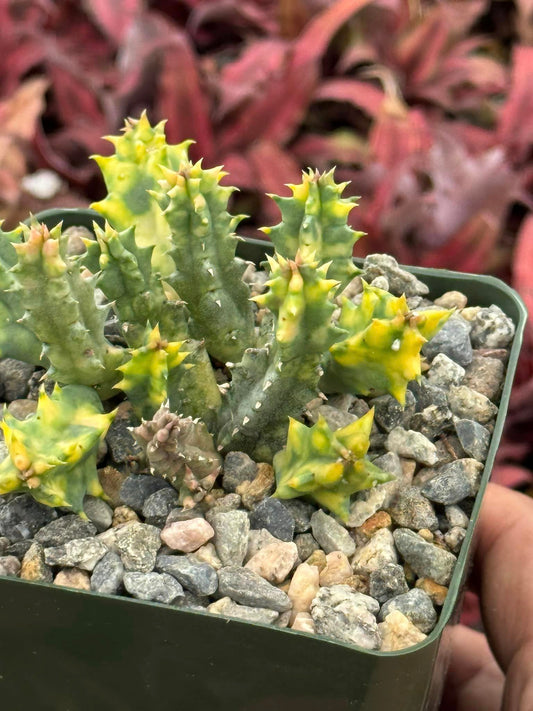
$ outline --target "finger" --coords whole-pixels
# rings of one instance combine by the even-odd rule
[[[504,685],[504,675],[495,660],[490,649],[485,635],[470,629],[462,625],[458,625],[451,629],[451,660],[447,675],[441,711],[500,711]]]

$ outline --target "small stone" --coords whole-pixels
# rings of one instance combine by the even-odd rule
[[[294,541],[297,547],[298,551],[298,556],[301,561],[305,560],[310,557],[315,550],[319,549],[319,545],[314,537],[311,533],[303,533],[295,536]]]
[[[237,487],[236,492],[241,495],[243,506],[251,510],[260,502],[270,495],[274,491],[275,485],[275,476],[273,467],[267,463],[262,462],[257,464],[257,474],[252,482],[245,481]]]
[[[263,548],[271,544],[279,543],[279,539],[275,538],[267,529],[253,529],[249,531],[247,551],[245,557],[245,563]]]
[[[182,595],[175,599],[172,603],[174,607],[182,609],[193,610],[205,612],[208,606],[208,598],[204,597],[199,597],[188,591],[184,590]]]
[[[52,507],[41,504],[28,494],[23,494],[17,496],[6,503],[0,509],[0,536],[4,536],[8,538],[13,542],[19,540],[33,538],[41,528],[57,518],[57,512]]]
[[[489,398],[492,402],[497,402],[504,378],[505,367],[503,362],[496,358],[484,356],[475,353],[472,362],[466,370],[465,377],[462,384]]]
[[[409,383],[408,388],[412,393],[415,398],[415,403],[416,411],[420,412],[431,406],[446,407],[448,404],[446,391],[439,387],[430,383],[425,377],[418,383],[415,379]]]
[[[52,583],[53,579],[53,574],[51,568],[45,563],[44,550],[42,546],[37,542],[33,542],[23,558],[20,570],[20,578],[26,580]]]
[[[409,588],[408,587],[403,567],[395,563],[386,563],[381,567],[371,572],[369,579],[369,595],[381,603],[385,603],[389,599],[407,592]]]
[[[445,515],[450,527],[458,527],[467,528],[470,520],[468,516],[459,506],[455,505],[449,505],[445,507]]]
[[[269,583],[256,573],[248,569],[232,566],[222,568],[218,571],[219,583],[219,595],[227,596],[236,602],[254,607],[265,607],[279,612],[283,612],[291,608],[291,601],[287,594]]]
[[[466,307],[468,300],[466,295],[461,292],[454,290],[443,293],[441,296],[434,300],[435,305],[445,309],[462,309]]]
[[[316,632],[338,640],[368,649],[379,649],[381,642],[375,616],[367,607],[360,598],[367,597],[354,592],[346,585],[334,586],[321,588],[311,604],[311,612]],[[378,608],[380,606],[374,601]]]
[[[423,296],[429,293],[429,287],[421,281],[414,275],[400,267],[395,259],[391,255],[385,254],[372,254],[366,256],[363,267],[364,273],[364,278],[369,282],[373,281],[376,277],[385,276],[389,283],[389,288],[390,292],[398,296],[405,294],[406,297],[417,296]]]
[[[13,555],[21,561],[31,546],[32,545],[32,541],[28,539],[23,539],[25,540],[16,541],[8,546],[5,552],[6,555]]]
[[[511,342],[514,336],[515,328],[513,321],[496,305],[491,305],[478,311],[475,317],[471,322],[472,327],[471,334],[471,338],[474,348],[503,348],[508,346]]]
[[[142,572],[144,573],[152,571],[154,567],[157,553],[161,545],[160,531],[156,527],[135,521],[131,521],[120,526],[110,529],[99,536],[109,547],[120,555],[126,571]]]
[[[462,544],[466,535],[466,530],[461,527],[452,527],[449,531],[444,534],[444,540],[446,544],[451,551],[456,554],[460,551]]]
[[[431,441],[435,439],[445,431],[449,429],[452,423],[452,414],[450,410],[447,406],[437,405],[430,405],[420,412],[414,414],[411,418],[409,424],[410,429],[418,432],[423,435]]]
[[[124,575],[124,586],[129,594],[138,599],[170,604],[177,598],[183,596],[183,588],[174,577],[165,573],[161,573],[151,572],[147,573],[137,572],[126,572]]]
[[[327,514],[322,510],[318,510],[311,516],[312,534],[326,554],[335,551],[343,551],[349,558],[355,551],[356,545],[348,530],[339,523],[331,516]]]
[[[386,449],[408,459],[412,459],[425,465],[430,466],[437,462],[437,454],[435,445],[422,434],[413,430],[406,430],[401,427],[397,427],[389,433],[386,443]]]
[[[202,518],[195,518],[190,520],[174,522],[165,526],[161,532],[161,540],[172,549],[187,553],[195,551],[216,535],[213,527],[209,522]],[[218,514],[218,516],[227,516],[230,514]]]
[[[219,570],[223,565],[219,557],[217,556],[215,547],[212,542],[208,542],[195,551],[194,554],[195,559],[199,562],[206,563],[212,567],[216,570]]]
[[[416,533],[408,529],[401,528],[394,531],[394,541],[399,552],[415,573],[420,577],[428,577],[442,585],[448,585],[450,581],[457,559],[453,554],[431,543],[426,542]]]
[[[322,404],[317,408],[310,411],[310,418],[313,423],[318,422],[319,417],[323,417],[330,428],[333,431],[340,429],[351,424],[359,419],[355,414],[339,409],[328,404]]]
[[[417,531],[419,536],[420,536],[425,540],[429,542],[434,542],[435,538],[435,536],[432,531],[426,528],[422,528]]]
[[[65,544],[44,549],[45,563],[51,566],[75,567],[88,571],[92,571],[98,561],[104,556],[108,549],[106,545],[97,539],[91,538],[84,538],[67,541]]]
[[[107,594],[117,594],[120,590],[122,586],[124,574],[124,566],[120,557],[115,551],[109,551],[97,563],[92,573],[90,583],[90,589],[96,592]]]
[[[466,457],[466,454],[463,449],[457,436],[449,433],[443,435],[436,443],[438,459],[438,465],[449,463],[458,459]],[[416,478],[418,478],[418,474],[417,472]]]
[[[304,612],[299,612],[295,617],[290,629],[303,632],[310,634],[315,634],[315,629],[314,622],[312,617],[310,613]]]
[[[434,358],[427,374],[427,378],[429,383],[445,390],[452,385],[459,385],[462,381],[466,372],[464,368],[443,353],[438,353]]]
[[[169,483],[159,477],[149,475],[133,474],[128,477],[123,483],[119,494],[121,503],[128,506],[138,513],[142,513],[143,506],[148,497],[160,489],[171,488]]]
[[[384,621],[389,614],[394,610],[398,610],[404,615],[423,633],[427,634],[432,630],[438,618],[431,599],[427,593],[419,588],[414,588],[389,600],[384,603],[378,616],[378,621]]]
[[[233,511],[240,509],[242,501],[241,496],[236,493],[229,493],[215,500],[211,509],[206,514],[207,521],[209,519],[209,515],[216,513],[220,513],[224,512]]]
[[[295,534],[304,533],[309,531],[311,527],[311,516],[317,508],[312,504],[299,498],[295,498],[282,501],[283,506],[289,511],[294,521],[294,530]]]
[[[8,406],[7,410],[12,416],[21,421],[34,414],[37,409],[37,401],[24,398],[22,399],[13,400]]]
[[[393,610],[386,618],[383,622],[378,625],[379,632],[382,640],[380,650],[383,652],[398,651],[414,645],[423,641],[427,637],[418,628],[409,621],[409,619],[398,610]]]
[[[431,501],[446,505],[455,504],[469,496],[473,496],[477,493],[483,468],[482,464],[474,459],[464,458],[441,466],[436,475],[429,480],[421,489],[423,495]]]
[[[238,619],[253,623],[266,624],[273,624],[279,617],[279,612],[271,609],[239,604],[235,602],[229,597],[224,597],[210,604],[207,608],[210,613]]]
[[[491,436],[489,430],[474,420],[464,419],[459,419],[455,421],[455,428],[462,447],[467,455],[483,463],[487,457]]]
[[[416,587],[421,589],[428,594],[434,605],[438,606],[442,606],[445,602],[448,591],[447,587],[438,584],[429,578],[418,578],[415,583]]]
[[[139,460],[142,456],[142,449],[131,433],[130,428],[138,423],[131,404],[128,400],[120,404],[117,409],[117,413],[107,433],[105,438],[112,461],[116,464],[129,464],[133,461]],[[123,503],[130,505],[135,508],[128,500],[123,499]]]
[[[222,486],[226,492],[234,493],[240,484],[253,481],[257,474],[257,464],[246,454],[242,452],[230,452],[225,456],[223,467]]]
[[[357,550],[351,560],[353,571],[357,573],[370,573],[387,563],[397,563],[397,555],[392,534],[390,530],[386,529],[381,529],[371,538],[369,542]]]
[[[350,513],[346,525],[351,528],[356,528],[364,524],[364,522],[379,510],[386,508],[390,505],[404,481],[404,474],[402,466],[402,461],[396,453],[388,452],[372,462],[381,469],[391,474],[395,477],[393,480],[376,486],[371,489],[359,492],[355,496],[350,508]]]
[[[110,500],[111,505],[115,508],[121,505],[120,491],[122,486],[128,477],[126,473],[120,471],[114,467],[110,466],[106,466],[98,470],[98,475],[100,483],[106,495]]]
[[[327,562],[327,557],[325,552],[319,548],[313,552],[305,562],[310,565],[316,566],[320,572],[326,568]]]
[[[247,552],[248,544],[248,537],[250,529],[250,521],[246,512],[242,511],[231,511],[216,514],[212,517],[211,521],[214,533],[214,543],[217,554],[224,566],[230,565],[237,566],[242,565]]]
[[[177,508],[173,508],[169,513],[166,520],[166,525],[170,525],[172,523],[184,521],[188,521],[199,518],[205,518],[210,522],[209,518],[211,515],[211,509],[207,510],[205,515],[205,517],[200,508],[196,507],[190,508],[179,507]]]
[[[371,538],[377,531],[383,528],[389,528],[392,524],[392,520],[390,515],[387,511],[380,510],[368,518],[357,530],[357,532],[362,534],[367,538]]]
[[[159,555],[156,561],[156,570],[159,572],[168,573],[178,580],[181,585],[188,590],[199,597],[203,597],[211,595],[215,593],[218,587],[218,578],[216,570],[208,564],[197,560],[193,555],[182,556],[180,555]]]
[[[137,514],[133,509],[127,506],[123,505],[124,506],[119,506],[114,509],[112,521],[112,527],[117,527],[125,523],[132,521],[136,521],[140,522],[139,516]]]
[[[375,412],[374,417],[375,422],[385,431],[389,432],[398,426],[406,426],[415,410],[415,399],[413,394],[407,389],[405,406],[403,406],[392,396],[388,394],[373,398],[369,401]]]
[[[412,486],[401,490],[398,496],[388,511],[394,522],[399,526],[418,530],[422,528],[426,528],[433,530],[438,529],[438,519],[431,503],[417,486]]]
[[[286,579],[296,563],[298,558],[298,553],[296,545],[292,542],[279,541],[266,546],[260,550],[246,563],[245,567],[255,572],[269,582],[275,585],[282,583]]]
[[[443,353],[462,367],[468,366],[472,360],[473,353],[470,338],[470,326],[463,318],[452,316],[436,334],[422,347],[422,354],[431,360],[440,353]]]
[[[54,585],[88,591],[90,590],[90,578],[89,574],[86,570],[77,568],[66,568],[58,572],[53,581]]]
[[[365,594],[369,594],[369,575],[357,573],[353,575],[345,580],[344,584],[349,586],[354,592],[359,592]]]
[[[312,602],[319,590],[319,569],[315,566],[305,563],[301,563],[295,570],[290,583],[287,594],[292,604],[291,625],[299,612],[309,612],[311,607]]]
[[[165,524],[168,516],[171,510],[179,506],[179,497],[177,491],[171,487],[165,487],[154,492],[145,499],[142,510],[142,515],[146,523],[152,525],[162,528]]]
[[[112,524],[113,510],[102,498],[86,495],[83,504],[84,512],[96,528],[98,532],[101,532],[108,529]]]
[[[489,422],[497,415],[498,409],[486,396],[464,385],[462,386],[452,386],[448,393],[448,400],[449,406],[452,411],[458,418],[474,420],[481,424],[485,424]]]
[[[0,361],[0,382],[3,387],[3,398],[6,402],[10,402],[14,400],[27,398],[29,388],[29,380],[36,367],[28,363],[11,358],[2,358]]]
[[[8,555],[6,556],[0,556],[0,576],[18,576],[19,572],[21,568],[21,564],[18,558],[12,555]]]
[[[42,527],[35,535],[34,539],[45,548],[63,545],[69,541],[76,539],[89,538],[95,536],[97,532],[96,526],[92,523],[81,518],[76,514],[68,514],[57,519]]]
[[[320,586],[328,586],[342,584],[353,574],[350,562],[347,556],[340,551],[334,551],[326,555],[326,567],[321,571],[319,579]]]
[[[252,529],[258,529],[265,528],[275,537],[283,541],[292,541],[294,534],[295,525],[293,516],[280,500],[269,497],[265,499],[255,507],[250,515],[250,525]]]

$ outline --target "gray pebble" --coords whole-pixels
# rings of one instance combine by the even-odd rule
[[[214,542],[216,552],[223,565],[231,565],[238,566],[242,565],[248,548],[248,537],[250,529],[250,521],[247,513],[243,511],[230,511],[226,512],[216,513],[210,517],[209,521],[215,531]]]
[[[463,449],[467,455],[483,463],[487,457],[491,436],[489,430],[474,420],[462,419],[455,420],[455,428],[460,442]]]
[[[99,560],[107,553],[108,549],[106,545],[97,539],[91,538],[83,538],[68,541],[64,544],[44,549],[45,561],[47,565],[67,567],[76,567],[88,571],[92,571]]]
[[[294,521],[294,534],[304,533],[310,530],[311,526],[311,516],[316,511],[316,507],[312,504],[299,498],[292,498],[294,499],[283,500],[282,503],[285,508],[289,511]]]
[[[469,518],[465,512],[457,505],[450,505],[445,507],[445,515],[450,527],[458,527],[467,528],[469,524]]]
[[[427,379],[423,378],[420,382],[415,381],[411,381],[408,386],[409,391],[411,391],[415,399],[415,408],[418,413],[430,406],[447,406],[447,398],[446,391],[439,387],[430,383]]]
[[[452,386],[448,393],[448,400],[449,406],[452,411],[458,418],[474,420],[481,424],[485,424],[489,422],[497,415],[498,409],[486,396],[464,385],[462,386]]]
[[[255,607],[239,604],[235,602],[229,597],[224,597],[208,606],[208,611],[213,614],[220,615],[259,624],[273,624],[279,617],[279,612],[266,608]]]
[[[384,603],[391,598],[408,591],[408,587],[403,566],[396,563],[385,563],[384,565],[370,573],[369,580],[369,594],[380,603]]]
[[[21,564],[18,558],[12,555],[5,556],[0,556],[0,576],[7,576],[14,577],[18,576],[21,566]]]
[[[484,356],[475,353],[472,362],[466,370],[465,377],[462,384],[488,397],[491,401],[496,402],[499,396],[504,376],[505,367],[503,362],[496,358]]]
[[[319,549],[319,545],[314,537],[311,533],[303,533],[295,536],[294,541],[297,547],[298,552],[298,556],[301,561],[305,561],[314,551]]]
[[[101,558],[95,566],[91,576],[90,586],[93,591],[106,594],[116,594],[121,590],[124,573],[124,567],[121,559],[119,555],[113,551],[109,551]]]
[[[321,509],[312,514],[311,520],[312,534],[322,549],[327,554],[336,551],[340,551],[344,553],[349,557],[355,553],[356,548],[356,544],[346,528],[339,523],[331,516],[327,514]]]
[[[164,488],[171,488],[169,483],[162,478],[150,475],[142,475],[132,474],[122,484],[119,495],[121,503],[127,505],[138,513],[141,513],[145,502],[154,492]]]
[[[441,585],[448,585],[457,559],[453,554],[425,540],[415,532],[404,528],[395,529],[393,534],[397,549],[404,559],[419,577],[428,577]]]
[[[156,561],[156,570],[159,572],[164,572],[169,574],[176,578],[181,585],[195,595],[201,597],[211,595],[216,592],[218,585],[218,578],[216,570],[207,563],[200,562],[191,555],[159,555]]]
[[[29,389],[29,380],[36,366],[11,358],[2,358],[0,361],[0,382],[3,392],[3,398],[6,402],[10,402],[14,400],[23,399],[28,395]]]
[[[387,438],[386,445],[387,450],[395,453],[400,456],[408,458],[429,466],[434,465],[437,461],[437,454],[435,445],[426,437],[419,432],[412,430],[406,430],[401,427],[395,427],[389,434]]]
[[[339,409],[328,404],[324,404],[311,410],[310,413],[310,418],[312,422],[316,423],[321,415],[325,419],[327,424],[334,431],[344,427],[356,421],[358,417],[350,412]]]
[[[398,496],[393,503],[387,510],[394,522],[399,526],[419,530],[425,528],[435,531],[438,527],[438,520],[432,504],[422,493],[419,487],[411,486],[401,489]]]
[[[109,428],[105,438],[112,461],[116,464],[129,464],[133,461],[142,458],[142,449],[131,433],[130,426],[137,424],[132,418],[126,417],[116,417]],[[130,505],[127,501],[123,502]]]
[[[163,528],[171,511],[179,506],[179,497],[177,491],[171,487],[165,487],[154,492],[145,499],[142,509],[142,515],[146,523],[152,525]]]
[[[397,563],[398,559],[393,537],[391,531],[387,528],[381,528],[369,539],[367,543],[357,549],[351,560],[352,568],[355,573],[369,574],[373,571],[378,569],[386,563]]]
[[[234,493],[229,493],[224,496],[216,499],[211,509],[207,512],[206,517],[208,521],[211,514],[230,511],[237,510],[241,507],[242,499],[241,495]]]
[[[138,599],[170,604],[177,598],[183,595],[183,591],[182,587],[174,577],[165,573],[161,573],[151,572],[147,573],[137,572],[126,572],[124,575],[124,586],[129,594]]]
[[[415,398],[412,392],[408,390],[406,392],[406,400],[404,408],[393,396],[388,394],[370,399],[370,405],[374,407],[375,412],[374,417],[375,422],[385,431],[389,432],[398,426],[407,426],[410,418],[414,413],[415,409]]]
[[[414,588],[391,599],[384,604],[378,616],[379,621],[384,621],[388,614],[394,610],[398,610],[403,614],[424,634],[428,634],[435,626],[437,619],[437,615],[432,602],[428,594],[421,589]]]
[[[236,602],[254,607],[263,607],[281,612],[291,609],[292,603],[287,594],[268,582],[256,573],[248,569],[234,566],[223,567],[218,571],[219,583],[218,593],[222,596],[227,596]]]
[[[39,503],[28,494],[22,494],[8,501],[4,506],[0,507],[0,535],[9,538],[12,542],[17,540],[34,538],[38,530],[58,517],[54,508]]]
[[[385,254],[370,254],[365,258],[363,267],[364,273],[364,278],[369,282],[373,281],[376,277],[385,276],[388,280],[390,292],[398,296],[404,294],[408,297],[415,296],[422,296],[428,294],[429,290],[428,286],[421,281],[414,275],[400,267],[395,259],[391,255]]]
[[[472,343],[475,348],[503,348],[509,345],[514,336],[515,328],[513,321],[496,305],[492,305],[486,308],[481,308],[471,322],[472,327],[471,336]]]
[[[321,588],[311,603],[311,613],[315,626],[316,633],[328,636],[343,642],[357,645],[366,649],[378,649],[381,641],[375,616],[361,600],[360,594],[356,593],[347,585],[336,585]]]
[[[83,507],[85,513],[91,522],[96,528],[99,533],[107,529],[112,525],[113,509],[102,498],[86,495],[84,498]]]
[[[155,565],[157,552],[161,546],[160,530],[156,527],[136,521],[130,521],[98,535],[100,539],[106,543],[109,547],[120,555],[126,571],[133,571],[146,573],[152,571]]]
[[[452,527],[446,532],[444,536],[444,540],[446,544],[450,549],[454,553],[459,553],[463,542],[466,535],[466,530],[462,527]]]
[[[289,509],[278,499],[267,497],[254,508],[250,515],[250,525],[252,529],[266,528],[272,535],[280,540],[288,542],[292,541],[294,535],[295,525],[294,519]]]
[[[205,597],[200,597],[195,595],[189,591],[184,590],[182,595],[175,599],[172,604],[174,607],[205,612],[208,605],[208,599]]]
[[[433,502],[448,505],[457,503],[470,496],[474,496],[477,492],[483,468],[482,463],[470,458],[463,458],[439,467],[437,474],[422,487],[422,493]]]
[[[234,493],[239,485],[246,481],[253,481],[257,473],[257,464],[246,454],[242,452],[229,452],[226,456],[224,460],[222,482],[222,486],[226,492]]]
[[[430,405],[420,412],[414,414],[411,418],[409,424],[410,429],[419,432],[429,439],[434,440],[442,433],[451,427],[452,421],[452,415],[451,410],[446,406],[440,405]]]
[[[5,550],[6,555],[13,555],[22,561],[22,559],[30,548],[33,542],[31,539],[22,539],[24,540],[16,541],[7,547],[6,552]]]
[[[44,547],[60,546],[71,540],[91,537],[97,534],[97,530],[94,524],[81,518],[76,514],[68,514],[51,522],[39,530],[35,535],[34,539]]]
[[[452,385],[459,385],[462,381],[465,375],[465,369],[460,365],[443,353],[438,353],[433,359],[431,366],[427,374],[427,378],[429,383],[446,390]]]
[[[432,339],[425,344],[422,349],[422,353],[430,360],[442,352],[451,359],[463,367],[468,366],[472,359],[473,354],[470,338],[470,326],[464,319],[452,316]]]

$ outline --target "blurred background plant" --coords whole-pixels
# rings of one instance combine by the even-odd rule
[[[533,40],[533,0],[113,0],[0,0],[0,44],[3,53],[0,77],[0,216],[9,228],[29,214],[53,206],[83,206],[105,194],[97,166],[87,156],[111,151],[102,136],[117,132],[126,117],[147,108],[151,121],[167,118],[167,137],[171,143],[194,137],[193,158],[203,156],[207,165],[224,164],[238,188],[235,209],[254,216],[242,223],[242,232],[258,237],[257,227],[276,221],[275,205],[261,196],[266,192],[282,192],[284,183],[298,181],[300,169],[311,165],[321,170],[337,166],[336,178],[350,180],[350,193],[361,197],[359,209],[352,212],[353,227],[368,233],[355,247],[361,252],[387,251],[404,263],[496,274],[517,287],[533,313]],[[530,326],[517,380],[496,479],[510,486],[532,488],[533,440],[533,330]]]

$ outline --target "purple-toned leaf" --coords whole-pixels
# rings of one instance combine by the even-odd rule
[[[498,136],[501,142],[506,145],[509,156],[516,162],[522,162],[526,160],[533,146],[533,85],[532,78],[533,56],[533,47],[519,47],[514,48],[513,55],[513,64],[511,89],[501,114],[500,122],[498,128]]]
[[[348,78],[339,78],[325,81],[318,87],[313,96],[313,100],[325,100],[342,102],[346,102],[351,104],[358,109],[375,118],[378,114],[385,98],[384,92],[370,83]]]
[[[124,39],[134,21],[139,17],[145,6],[144,0],[83,0],[82,4],[88,15],[92,18],[103,33],[116,45],[120,45]]]

